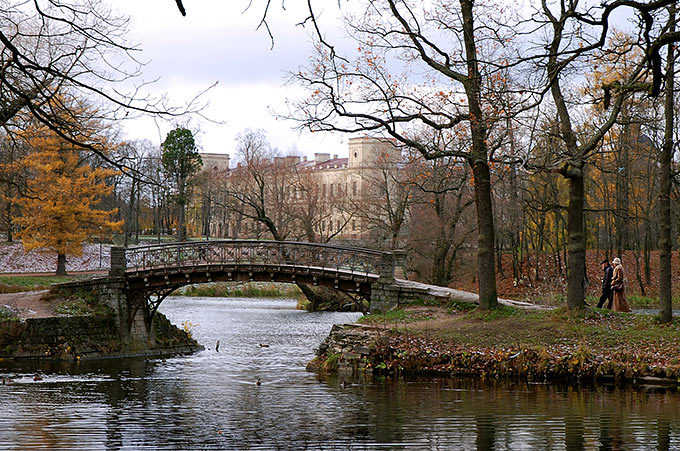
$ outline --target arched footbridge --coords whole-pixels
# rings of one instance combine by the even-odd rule
[[[221,240],[147,246],[124,249],[114,248],[112,252],[112,263],[111,272],[116,275],[123,275],[127,289],[148,291],[173,289],[189,284],[223,281],[264,281],[323,285],[345,291],[360,293],[370,299],[372,283],[378,280],[381,274],[389,276],[393,274],[394,263],[391,254],[368,249],[300,242],[235,240]]]
[[[101,300],[117,311],[117,324],[122,335],[149,335],[154,314],[163,300],[173,291],[185,285],[227,281],[266,281],[324,286],[355,294],[371,301],[371,310],[383,310],[398,302],[399,289],[395,284],[395,271],[399,274],[405,254],[385,252],[362,248],[314,243],[279,241],[233,240],[212,240],[143,246],[130,248],[112,247],[111,252],[111,266],[108,277],[58,284],[57,289],[96,291]]]

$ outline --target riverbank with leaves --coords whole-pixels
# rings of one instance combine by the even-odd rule
[[[518,378],[534,381],[564,381],[568,382],[611,381],[639,383],[680,383],[680,323],[661,324],[653,316],[617,313],[598,309],[587,309],[580,312],[570,312],[564,309],[545,311],[528,311],[506,307],[486,312],[463,305],[453,305],[448,308],[435,306],[415,306],[381,315],[372,315],[362,318],[359,325],[335,328],[319,349],[319,354],[309,367],[321,371],[352,370],[388,374],[428,374],[457,376],[464,375],[488,378]]]

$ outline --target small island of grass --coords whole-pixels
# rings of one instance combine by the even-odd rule
[[[477,377],[512,377],[530,380],[560,380],[570,382],[593,381],[617,381],[667,383],[680,383],[680,323],[662,324],[652,315],[617,313],[601,309],[587,308],[576,312],[563,309],[526,310],[504,306],[488,311],[482,311],[469,304],[451,303],[447,306],[433,305],[411,305],[379,315],[370,315],[361,319],[358,325],[337,327],[319,349],[319,355],[310,366],[319,370],[334,368],[398,374],[471,375]],[[324,365],[329,356],[333,359],[334,365]]]

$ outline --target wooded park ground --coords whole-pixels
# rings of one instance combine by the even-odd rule
[[[503,271],[497,271],[497,289],[499,297],[547,305],[559,306],[566,305],[566,269],[559,271],[560,262],[555,261],[555,256],[550,254],[541,254],[536,263],[536,254],[532,254],[528,261],[522,262],[522,273],[528,276],[516,281],[513,276],[511,254],[504,253],[502,263]],[[658,267],[659,258],[658,251],[651,251],[649,261],[649,283],[646,283],[644,259],[639,255],[637,260],[633,251],[626,251],[620,257],[625,271],[626,293],[629,303],[634,308],[658,308],[658,301],[657,297],[659,272]],[[606,257],[604,251],[588,250],[586,256],[586,265],[588,282],[587,291],[587,302],[592,305],[596,304],[601,292],[601,283],[603,272],[599,263]],[[451,284],[451,288],[475,292],[477,284],[474,265],[462,265],[458,270],[455,281]],[[680,253],[676,250],[672,256],[672,267],[676,269],[672,274],[673,302],[676,309],[680,307]],[[609,261],[618,255],[611,255]],[[561,263],[563,269],[565,264],[563,259]]]
[[[55,273],[57,265],[57,256],[55,252],[37,249],[28,252],[24,252],[23,245],[19,242],[0,242],[0,274],[27,273]],[[106,244],[101,245],[88,243],[83,245],[82,255],[78,256],[67,256],[66,272],[77,272],[108,271],[110,264],[110,245]]]

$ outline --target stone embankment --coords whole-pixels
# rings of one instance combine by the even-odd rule
[[[156,313],[152,342],[135,344],[125,343],[119,335],[113,316],[105,309],[88,306],[96,310],[90,313],[67,315],[57,313],[55,307],[64,302],[71,302],[75,299],[60,299],[50,295],[48,291],[31,292],[0,295],[0,355],[0,359],[28,359],[73,360],[119,357],[169,355],[194,352],[203,348],[184,331],[174,326],[160,313]]]
[[[384,334],[389,332],[375,327],[356,324],[349,324],[341,325],[335,324],[329,334],[320,345],[316,352],[316,357],[306,367],[310,371],[333,373],[335,372],[356,374],[369,369],[368,363],[371,355],[378,348],[378,344]]]
[[[347,376],[355,376],[362,373],[405,375],[427,375],[443,377],[470,376],[481,378],[512,378],[533,381],[557,381],[570,383],[611,382],[647,385],[680,385],[680,365],[672,362],[663,363],[649,359],[635,353],[594,353],[585,344],[557,347],[547,346],[532,346],[518,347],[516,343],[505,346],[483,347],[434,339],[422,334],[411,334],[402,330],[356,324],[344,325],[335,325],[326,339],[321,343],[316,356],[306,367],[310,371]]]
[[[200,345],[192,339],[183,331],[173,326],[163,317],[156,318],[156,342],[146,348],[130,349],[122,343],[117,333],[113,319],[109,317],[91,316],[72,316],[66,317],[33,318],[23,321],[0,321],[0,358],[9,359],[26,359],[73,360],[96,359],[117,357],[154,356],[189,353],[202,349]]]

